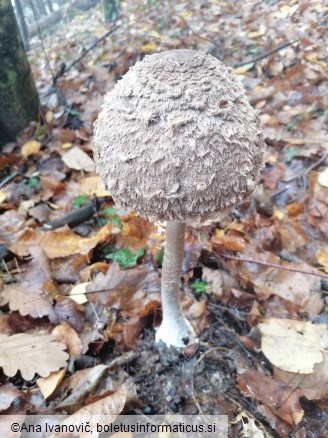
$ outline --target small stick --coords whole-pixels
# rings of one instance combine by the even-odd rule
[[[225,254],[221,253],[215,252],[218,256],[225,258],[242,262],[251,263],[257,264],[265,266],[288,271],[301,273],[315,276],[323,278],[328,279],[328,275],[319,273],[317,272],[312,272],[296,268],[288,267],[276,264],[266,262],[252,259],[238,257]]]
[[[93,44],[87,49],[83,52],[81,56],[80,56],[75,60],[67,67],[66,66],[62,67],[62,65],[59,71],[58,71],[54,77],[53,84],[54,85],[55,85],[57,81],[63,74],[68,72],[72,67],[83,59],[86,55],[88,53],[95,47],[112,33],[118,29],[122,25],[118,25],[107,32]]]
[[[291,40],[293,41],[289,41],[285,42],[278,46],[251,59],[250,60],[241,62],[234,65],[233,64],[233,68],[236,68],[244,66],[248,64],[254,63],[267,57],[274,53],[275,53],[281,50],[298,42],[298,40]]]

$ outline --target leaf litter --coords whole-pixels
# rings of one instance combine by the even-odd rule
[[[65,405],[73,415],[135,413],[155,414],[167,412],[193,414],[199,412],[228,414],[232,436],[287,437],[290,432],[298,436],[326,436],[328,396],[327,377],[327,256],[328,216],[327,161],[328,55],[324,37],[326,11],[324,2],[219,2],[214,0],[201,6],[196,2],[174,3],[160,0],[156,2],[120,2],[120,26],[73,65],[77,55],[108,31],[98,6],[77,14],[73,6],[65,12],[66,22],[53,24],[42,34],[51,67],[56,72],[65,61],[65,75],[59,76],[50,94],[51,77],[42,56],[38,37],[33,37],[29,55],[45,115],[43,124],[33,123],[19,135],[18,142],[6,145],[0,158],[0,256],[1,260],[0,301],[1,372],[0,401],[2,412],[24,412],[31,404],[36,412]],[[200,337],[199,350],[185,349],[180,356],[154,347],[154,331],[160,322],[160,273],[164,244],[163,229],[114,206],[111,197],[95,174],[90,145],[93,125],[101,106],[103,96],[134,63],[148,53],[180,47],[194,48],[208,52],[232,66],[244,85],[251,102],[259,111],[268,148],[261,183],[252,197],[215,225],[198,230],[188,229],[186,237],[182,305]],[[82,221],[64,222],[68,214],[79,211],[91,204],[91,215]],[[30,346],[34,354],[30,361],[18,362],[20,354],[30,355]],[[63,220],[64,228],[52,229],[53,220]],[[34,389],[31,394],[21,389],[24,380]],[[64,51],[62,44],[69,28],[70,38]],[[218,344],[225,349],[204,355]],[[197,401],[192,397],[191,374]]]

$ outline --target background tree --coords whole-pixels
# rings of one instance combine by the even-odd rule
[[[104,16],[104,19],[106,23],[108,23],[113,22],[117,20],[118,14],[117,8],[115,0],[101,0],[101,4]]]
[[[14,140],[17,133],[27,126],[31,120],[35,119],[38,115],[39,101],[33,77],[31,71],[24,49],[22,41],[16,20],[13,7],[10,0],[0,0],[0,57],[1,61],[0,78],[0,146],[5,144],[6,142]]]
[[[21,0],[14,0],[16,15],[18,23],[22,38],[25,50],[27,51],[29,49],[28,32],[25,19],[24,12],[22,7]]]

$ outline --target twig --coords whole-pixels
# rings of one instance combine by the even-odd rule
[[[100,207],[104,199],[102,198],[97,198],[97,201],[88,203],[85,207],[80,208],[75,211],[73,211],[58,219],[52,220],[54,221],[49,222],[42,227],[43,230],[48,231],[56,229],[65,225],[72,227],[76,226],[90,219]]]
[[[117,25],[117,26],[111,29],[107,32],[93,44],[87,49],[83,52],[81,56],[80,56],[75,60],[67,67],[62,65],[60,69],[53,78],[53,85],[55,85],[58,79],[65,73],[72,69],[73,66],[79,62],[95,47],[112,33],[118,29],[122,25]]]
[[[288,267],[272,263],[262,261],[234,256],[221,253],[215,252],[218,256],[225,258],[242,262],[251,263],[262,265],[273,268],[280,269],[288,271],[301,273],[309,275],[311,275],[323,278],[328,279],[328,275],[319,273],[317,272],[313,272],[296,268]]]
[[[291,40],[293,41],[289,41],[285,42],[278,46],[251,59],[247,61],[240,62],[234,65],[233,64],[233,68],[236,68],[244,66],[248,64],[254,63],[267,57],[274,53],[275,53],[281,50],[298,42],[298,40]]]
[[[328,150],[326,150],[323,154],[321,158],[319,159],[306,169],[299,175],[294,176],[293,178],[288,181],[289,182],[301,177],[304,176],[308,175],[308,174],[322,163],[324,162],[328,155]]]

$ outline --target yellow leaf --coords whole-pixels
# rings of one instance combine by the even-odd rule
[[[284,217],[284,213],[282,211],[275,209],[274,212],[274,217],[279,220],[282,220]]]
[[[215,233],[215,237],[220,238],[222,238],[224,236],[225,232],[223,229],[216,229]]]
[[[45,400],[50,396],[59,385],[63,379],[65,375],[66,371],[66,368],[64,368],[60,370],[59,371],[50,373],[49,377],[43,378],[39,378],[36,382]]]
[[[252,69],[254,65],[254,63],[249,63],[245,65],[244,66],[238,67],[234,69],[235,74],[240,75],[241,75],[248,71]]]
[[[46,112],[45,118],[47,123],[48,123],[52,122],[53,118],[53,112],[49,110],[49,111]]]
[[[78,193],[81,194],[86,194],[90,197],[94,196],[101,197],[111,196],[109,192],[105,189],[104,184],[100,176],[90,176],[92,177],[87,177],[80,180],[78,188],[79,189]]]
[[[318,181],[320,185],[324,187],[328,187],[328,166],[326,169],[318,174]]]
[[[328,273],[328,248],[323,249],[323,248],[318,251],[317,250],[316,256],[319,263],[323,266],[324,266],[324,271]]]
[[[151,42],[146,44],[141,47],[140,52],[143,53],[152,52],[157,50],[157,46],[155,42]]]
[[[7,197],[6,193],[5,193],[2,191],[0,191],[0,204],[5,201],[6,197]]]
[[[33,154],[38,153],[41,147],[41,143],[35,140],[33,140],[28,142],[23,145],[21,151],[23,156],[26,157]]]
[[[185,18],[189,18],[193,16],[193,12],[191,11],[182,11],[180,15]]]
[[[73,145],[73,144],[68,142],[63,144],[62,145],[62,149],[66,150],[71,148]]]

